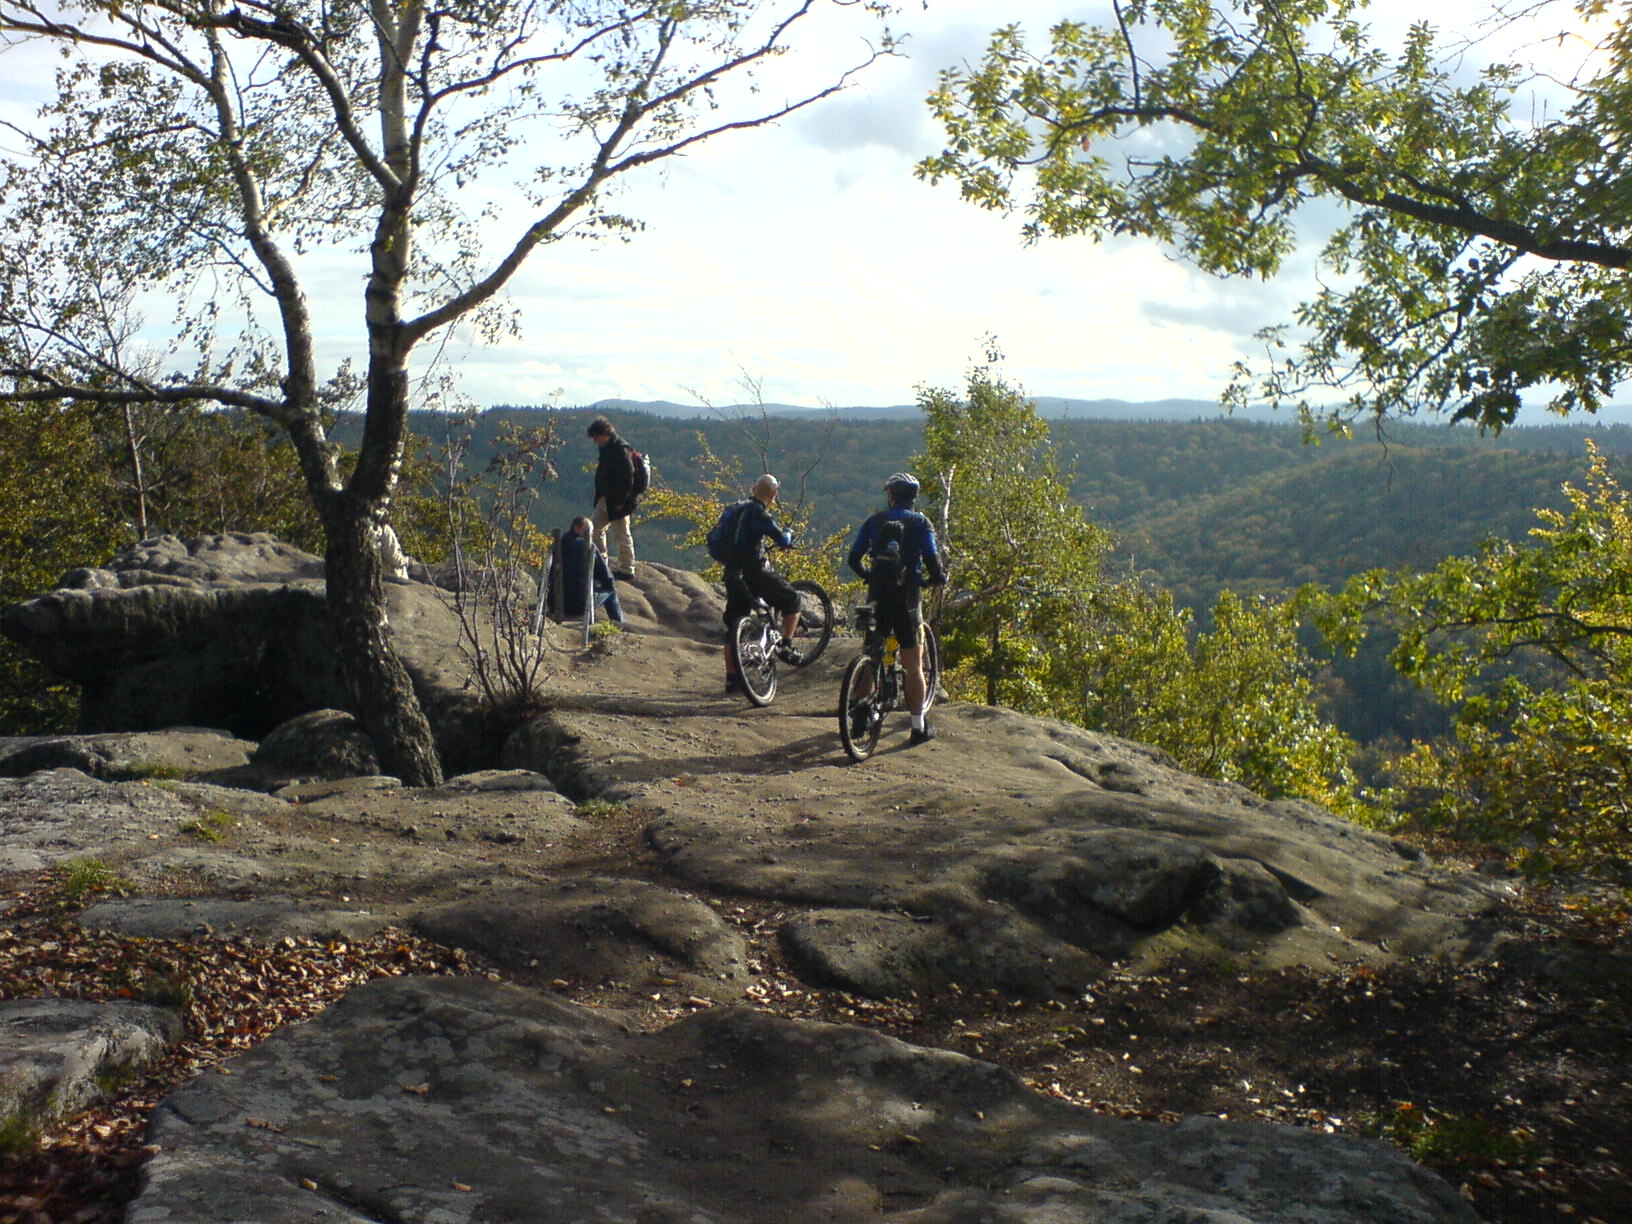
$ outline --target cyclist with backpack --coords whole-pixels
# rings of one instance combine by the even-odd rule
[[[925,716],[926,686],[923,669],[921,591],[926,582],[939,586],[947,580],[931,521],[912,507],[921,485],[911,473],[898,472],[890,476],[884,487],[889,507],[869,517],[857,532],[847,559],[849,567],[867,582],[869,600],[875,608],[874,633],[897,637],[912,723],[910,742],[917,745],[933,738],[935,732]],[[854,696],[866,697],[871,691],[870,683]]]
[[[800,597],[788,581],[774,571],[766,554],[767,539],[784,549],[792,547],[792,535],[777,524],[769,511],[779,494],[779,481],[768,473],[758,477],[748,497],[725,508],[707,540],[709,555],[725,567],[724,583],[727,597],[723,618],[729,638],[724,648],[727,693],[742,690],[742,681],[730,637],[738,621],[751,610],[756,596],[782,615],[782,641],[776,649],[777,657],[795,667],[803,662],[803,656],[790,644],[799,626]]]

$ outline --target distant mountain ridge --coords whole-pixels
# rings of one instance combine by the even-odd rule
[[[657,417],[691,419],[714,416],[734,418],[763,411],[779,417],[820,417],[832,412],[847,420],[893,420],[919,418],[922,410],[915,404],[875,406],[839,405],[816,407],[786,404],[737,404],[708,406],[693,404],[608,398],[583,407],[602,412],[636,412]],[[1033,397],[1038,413],[1046,419],[1149,420],[1172,420],[1187,421],[1213,419],[1229,415],[1218,401],[1197,399],[1168,399],[1135,403],[1118,399],[1093,400],[1057,397]],[[1269,408],[1252,408],[1234,413],[1235,419],[1254,421],[1284,421],[1290,418]]]
[[[1037,396],[1031,398],[1040,416],[1049,420],[1158,421],[1190,422],[1223,419],[1263,423],[1296,424],[1293,412],[1259,405],[1230,412],[1217,400],[1177,398],[1143,401]],[[916,404],[807,406],[776,403],[711,405],[609,398],[574,407],[574,411],[631,412],[671,419],[734,418],[763,411],[782,418],[818,417],[833,413],[846,420],[899,420],[920,418],[921,410]],[[1632,423],[1632,405],[1610,405],[1594,417],[1574,416],[1573,423]],[[1525,409],[1518,424],[1535,426],[1565,422],[1538,409]],[[500,410],[537,408],[532,405],[495,405]],[[1439,423],[1436,418],[1423,417],[1422,423]]]

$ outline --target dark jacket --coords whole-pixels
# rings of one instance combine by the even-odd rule
[[[740,561],[732,563],[736,566],[763,567],[768,564],[765,553],[765,540],[771,538],[780,548],[792,547],[792,535],[777,524],[770,514],[767,506],[756,498],[749,498],[742,512],[737,517],[732,547]]]
[[[634,477],[634,466],[630,445],[614,432],[610,441],[600,448],[600,455],[595,475],[594,500],[605,499],[608,517],[614,519],[625,517],[634,509],[632,491]]]
[[[562,537],[561,550],[562,585],[562,615],[582,615],[583,609],[586,564],[590,549],[590,542],[586,537],[569,532]],[[596,591],[614,590],[614,580],[603,555],[597,552],[594,559],[593,584]]]
[[[915,597],[927,579],[934,584],[944,583],[946,575],[939,554],[933,525],[925,515],[908,507],[894,506],[871,516],[862,525],[853,541],[847,560],[849,568],[866,580],[869,575],[865,562],[877,536],[879,524],[887,520],[905,520],[902,543],[902,561],[907,595]]]

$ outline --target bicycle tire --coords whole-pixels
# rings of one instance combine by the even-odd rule
[[[826,590],[814,581],[800,580],[790,584],[800,597],[800,603],[798,639],[794,643],[804,657],[800,666],[806,666],[814,662],[823,654],[831,639],[834,629],[834,614],[832,600]]]
[[[882,707],[883,687],[883,669],[879,661],[863,653],[849,663],[841,685],[838,717],[841,741],[847,754],[858,763],[868,758],[873,752],[880,736],[884,714]],[[864,699],[868,710],[867,723],[861,734],[857,735],[850,716],[853,700],[852,694],[863,674],[871,674],[872,686],[868,697]]]
[[[768,706],[775,697],[777,686],[776,658],[769,648],[770,619],[767,613],[755,611],[738,620],[733,636],[733,647],[744,689],[751,703],[758,707]]]
[[[925,624],[922,628],[923,636],[923,645],[921,658],[925,684],[925,694],[924,711],[926,715],[936,701],[941,669],[941,657],[938,639],[931,627]]]

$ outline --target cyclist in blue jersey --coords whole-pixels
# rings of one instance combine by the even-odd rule
[[[869,517],[858,530],[848,556],[848,566],[867,581],[869,598],[875,609],[874,632],[886,636],[893,634],[898,640],[912,725],[911,744],[921,744],[933,738],[935,732],[925,716],[926,692],[922,653],[923,643],[921,597],[924,584],[943,585],[947,576],[939,554],[935,532],[930,520],[912,507],[921,486],[912,474],[898,471],[884,485],[889,507]],[[870,684],[853,696],[866,697],[870,690]]]

